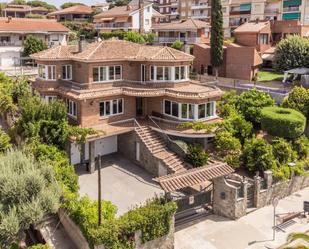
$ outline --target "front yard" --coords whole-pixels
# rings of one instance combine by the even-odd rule
[[[269,71],[259,71],[258,74],[258,82],[276,81],[282,81],[284,76],[282,73],[275,72]]]

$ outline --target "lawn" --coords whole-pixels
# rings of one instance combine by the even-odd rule
[[[284,74],[282,73],[267,71],[259,71],[258,74],[258,80],[259,82],[268,81],[282,81]]]

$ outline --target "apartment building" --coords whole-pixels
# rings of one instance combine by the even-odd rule
[[[45,16],[50,11],[43,7],[34,7],[27,5],[21,5],[11,4],[7,4],[6,7],[1,10],[3,18],[4,17],[25,18],[30,14],[34,14],[41,15]]]
[[[39,76],[32,85],[41,95],[45,100],[61,99],[66,103],[69,121],[77,126],[94,128],[98,133],[88,137],[81,156],[73,138],[70,148],[70,158],[74,165],[88,160],[90,169],[94,169],[94,160],[97,155],[104,155],[116,152],[120,152],[155,175],[164,175],[169,173],[186,172],[188,166],[181,158],[167,148],[166,142],[159,137],[168,135],[207,143],[209,137],[213,135],[180,126],[184,122],[190,121],[211,122],[219,121],[216,112],[216,101],[220,99],[223,91],[212,85],[203,84],[189,79],[189,69],[194,57],[183,52],[164,46],[150,46],[112,39],[85,45],[82,40],[78,46],[60,46],[32,55],[39,66]]]
[[[309,25],[309,0],[285,0],[277,1],[265,0],[267,1],[259,0],[251,0],[247,1],[233,0],[222,0],[223,14],[224,18],[224,22],[225,36],[230,36],[233,32],[235,28],[246,22],[256,20],[256,19],[263,20],[284,20],[282,21],[296,20],[300,21],[301,24],[305,25]]]
[[[155,23],[159,23],[163,15],[152,8],[153,3],[148,2],[142,3],[138,3],[132,0],[128,5],[124,6],[116,6],[109,10],[94,16],[95,28],[101,32],[110,32],[116,30],[123,30],[127,31],[130,30],[144,32],[150,32],[152,27]]]
[[[6,68],[14,66],[19,65],[19,61],[23,50],[23,43],[27,36],[28,35],[32,35],[37,37],[41,39],[46,42],[49,47],[60,45],[60,44],[65,45],[68,37],[69,29],[54,20],[42,19],[16,18],[9,17],[5,18],[0,18],[0,64],[1,68]]]

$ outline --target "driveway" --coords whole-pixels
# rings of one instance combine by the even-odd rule
[[[135,206],[143,203],[147,200],[164,193],[164,192],[158,184],[152,180],[153,177],[145,170],[118,154],[114,154],[112,155],[104,156],[102,160],[101,180],[102,199],[110,201],[118,207],[118,211],[117,215],[120,215],[126,212]],[[97,169],[94,174],[89,174],[83,166],[76,169],[79,176],[80,192],[81,196],[87,194],[93,199],[98,199],[98,174]]]
[[[236,221],[227,219],[214,215],[209,216],[204,220],[194,225],[182,229],[175,233],[175,249],[252,249],[275,248],[285,243],[287,235],[292,232],[304,232],[309,230],[309,226],[307,222],[307,218],[300,219],[296,219],[297,223],[287,228],[286,233],[282,232],[276,232],[276,241],[272,241],[273,232],[272,228],[273,224],[273,206],[267,206],[249,214]],[[303,200],[309,200],[309,188],[307,188],[279,201],[276,211],[277,214],[291,212],[303,211]]]

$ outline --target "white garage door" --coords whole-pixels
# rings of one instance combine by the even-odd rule
[[[117,147],[118,149],[117,142],[117,136],[112,136],[106,138],[100,139],[95,141],[95,156],[98,156],[99,154],[104,155],[106,155],[117,152]],[[72,143],[71,146],[71,163],[74,165],[80,163],[80,152],[78,147],[76,143]],[[85,159],[89,161],[89,143],[86,143],[85,150]]]

